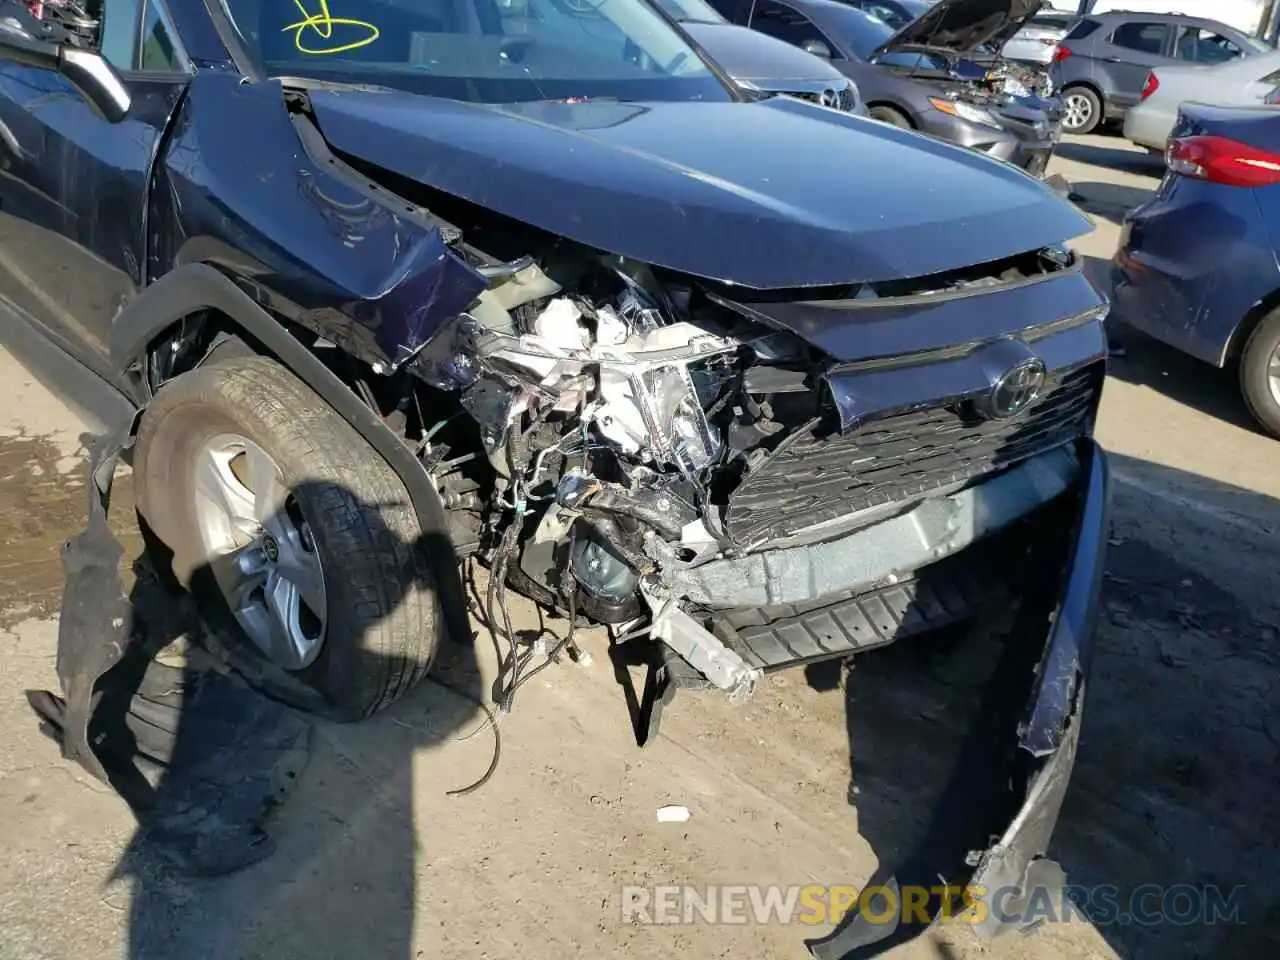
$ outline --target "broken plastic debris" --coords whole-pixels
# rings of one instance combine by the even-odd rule
[[[623,343],[629,335],[630,331],[625,321],[617,315],[613,309],[605,306],[596,309],[597,331],[597,338],[599,342],[610,345],[617,345]]]
[[[581,311],[573,301],[563,297],[553,299],[536,319],[535,326],[537,334],[552,344],[563,349],[582,348],[585,344],[585,330],[579,323]]]
[[[657,821],[661,823],[679,823],[688,821],[690,817],[690,812],[688,808],[682,805],[667,805],[657,809]]]

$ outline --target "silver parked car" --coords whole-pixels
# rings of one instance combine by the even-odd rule
[[[1065,36],[1076,19],[1076,14],[1048,9],[1043,9],[1003,46],[1002,54],[1005,58],[1017,61],[1047,65],[1051,62],[1057,45]]]
[[[1235,59],[1213,66],[1172,66],[1155,68],[1148,75],[1139,103],[1126,112],[1123,135],[1131,142],[1162,153],[1182,102],[1189,101],[1225,106],[1262,105],[1280,84],[1280,51],[1251,57]]]

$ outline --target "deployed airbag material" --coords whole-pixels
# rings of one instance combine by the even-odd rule
[[[62,692],[28,691],[28,700],[42,720],[42,728],[61,745],[62,753],[120,793],[138,819],[142,838],[191,874],[227,874],[265,858],[274,848],[262,825],[267,813],[284,799],[307,763],[311,725],[289,709],[266,698],[195,647],[203,626],[188,593],[165,583],[141,562],[136,567],[137,581],[126,598],[118,566],[124,550],[107,523],[112,478],[121,450],[129,443],[127,430],[114,439],[94,444],[90,454],[89,519],[86,529],[63,545],[62,556],[66,577],[58,636],[57,670]],[[159,661],[156,655],[179,646],[186,648],[182,667]]]

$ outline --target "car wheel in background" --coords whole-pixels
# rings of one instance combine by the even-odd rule
[[[1241,356],[1239,373],[1242,392],[1250,412],[1268,434],[1280,439],[1280,311],[1273,311],[1262,320],[1251,335]]]
[[[1088,87],[1076,85],[1067,87],[1062,93],[1063,115],[1063,128],[1065,132],[1073,134],[1087,134],[1093,132],[1101,122],[1103,111],[1100,99],[1096,93]]]
[[[912,125],[907,116],[900,111],[890,106],[878,105],[870,108],[868,112],[873,119],[904,129],[912,129]]]
[[[296,685],[298,707],[313,707],[316,692],[340,719],[358,719],[385,707],[410,690],[427,671],[436,650],[441,619],[418,516],[400,479],[358,433],[293,374],[269,358],[248,356],[207,363],[164,384],[146,410],[139,429],[134,471],[139,511],[155,537],[172,552],[172,573],[194,593],[203,615],[220,634],[237,635],[288,679],[280,692],[287,700]]]

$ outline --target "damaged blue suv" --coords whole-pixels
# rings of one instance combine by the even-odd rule
[[[471,636],[458,566],[472,556],[491,571],[483,604],[491,630],[511,644],[505,702],[535,666],[504,612],[507,589],[610,631],[614,646],[649,668],[644,730],[676,688],[699,686],[746,698],[766,672],[856,653],[997,610],[1019,610],[1008,644],[1011,713],[991,743],[1001,762],[990,801],[955,826],[964,854],[938,871],[991,888],[1042,881],[1053,865],[1042,858],[1074,757],[1105,534],[1106,460],[1091,437],[1105,371],[1104,301],[1065,242],[1091,229],[1086,219],[1035,179],[989,158],[841,111],[739,88],[681,25],[644,0],[100,0],[45,0],[0,16],[0,329],[9,348],[109,433],[93,464],[96,488],[105,496],[113,457],[130,450],[137,503],[152,549],[259,679],[271,671],[273,693],[347,720],[369,715],[404,695],[429,668],[443,638]],[[84,652],[59,652],[65,699],[63,750],[93,767],[87,728],[94,675]],[[814,951],[837,956],[847,930]]]

